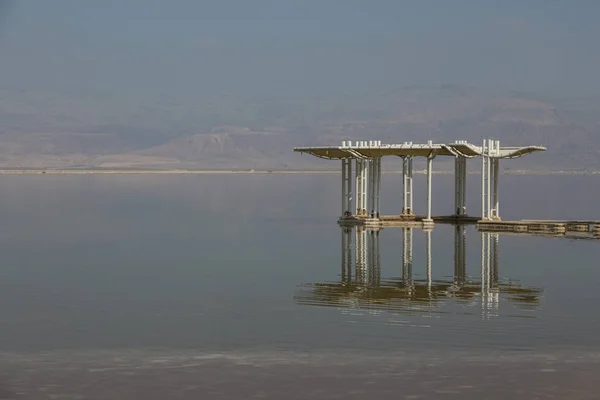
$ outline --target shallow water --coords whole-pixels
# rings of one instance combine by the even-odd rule
[[[339,211],[338,175],[327,175],[85,176],[2,176],[4,199],[1,211],[0,322],[0,398],[216,398],[362,398],[375,395],[379,398],[548,398],[592,398],[599,385],[587,379],[600,371],[599,315],[593,309],[600,299],[597,261],[600,242],[510,235],[481,235],[472,227],[436,226],[432,232],[391,228],[377,232],[352,230],[345,232],[334,223]],[[600,176],[501,176],[501,216],[505,218],[594,218]],[[434,176],[434,212],[440,215],[452,212],[452,176]],[[384,213],[399,212],[400,176],[384,175],[382,206]],[[469,177],[468,211],[478,214],[478,179]],[[423,200],[423,176],[415,181],[417,212]],[[496,252],[482,254],[482,241]]]

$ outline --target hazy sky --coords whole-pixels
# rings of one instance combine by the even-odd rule
[[[97,0],[0,0],[0,25],[0,85],[27,89],[62,90],[97,90],[134,95],[204,96],[222,92],[244,95],[286,95],[349,93],[357,91],[390,89],[408,85],[458,84],[492,88],[596,94],[600,89],[600,51],[600,0],[584,0],[471,0],[408,1],[396,0]]]

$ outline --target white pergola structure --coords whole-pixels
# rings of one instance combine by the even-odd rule
[[[354,217],[370,219],[380,219],[381,162],[384,156],[395,156],[403,158],[402,183],[403,189],[401,217],[414,218],[413,197],[413,158],[418,157],[425,157],[427,162],[427,207],[423,222],[432,222],[432,171],[434,158],[438,156],[455,157],[455,193],[454,216],[458,218],[467,216],[466,199],[467,160],[471,158],[482,157],[482,219],[499,219],[499,197],[498,192],[499,160],[517,158],[538,151],[546,150],[544,146],[500,147],[499,140],[484,140],[480,147],[463,140],[448,144],[436,144],[430,141],[424,144],[416,144],[412,142],[405,142],[401,144],[383,144],[379,141],[342,141],[341,146],[305,147],[294,148],[294,152],[307,153],[323,159],[342,160],[342,217]],[[353,206],[353,181],[355,189]]]

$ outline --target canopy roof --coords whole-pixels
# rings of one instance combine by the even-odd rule
[[[352,145],[351,142],[342,142],[342,146],[302,147],[295,147],[294,151],[302,153],[307,153],[325,159],[364,158],[370,158],[388,156],[397,156],[401,157],[406,156],[420,157],[441,156],[463,156],[471,158],[482,155],[482,146],[478,146],[462,141],[449,144],[436,144],[432,143],[422,144],[407,143],[401,144],[382,144],[376,140],[371,142],[356,142],[356,145]],[[525,147],[501,147],[489,156],[496,158],[517,158],[538,151],[544,151],[547,149],[542,146],[527,146]]]

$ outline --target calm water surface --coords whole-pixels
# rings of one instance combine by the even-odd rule
[[[85,398],[95,399],[174,398],[411,398],[597,398],[595,377],[600,373],[600,300],[599,241],[507,235],[482,235],[473,228],[437,225],[431,233],[393,228],[377,231],[343,230],[334,223],[339,213],[339,177],[334,175],[72,176],[3,176],[0,284],[0,399]],[[569,218],[596,219],[600,176],[501,176],[501,215],[505,218]],[[435,175],[434,180],[434,213],[451,214],[453,177]],[[384,175],[382,209],[389,214],[400,212],[400,176]],[[479,213],[478,176],[470,176],[468,205],[472,214]],[[424,209],[424,176],[417,177],[415,207]],[[482,255],[482,243],[489,243],[495,253]]]

